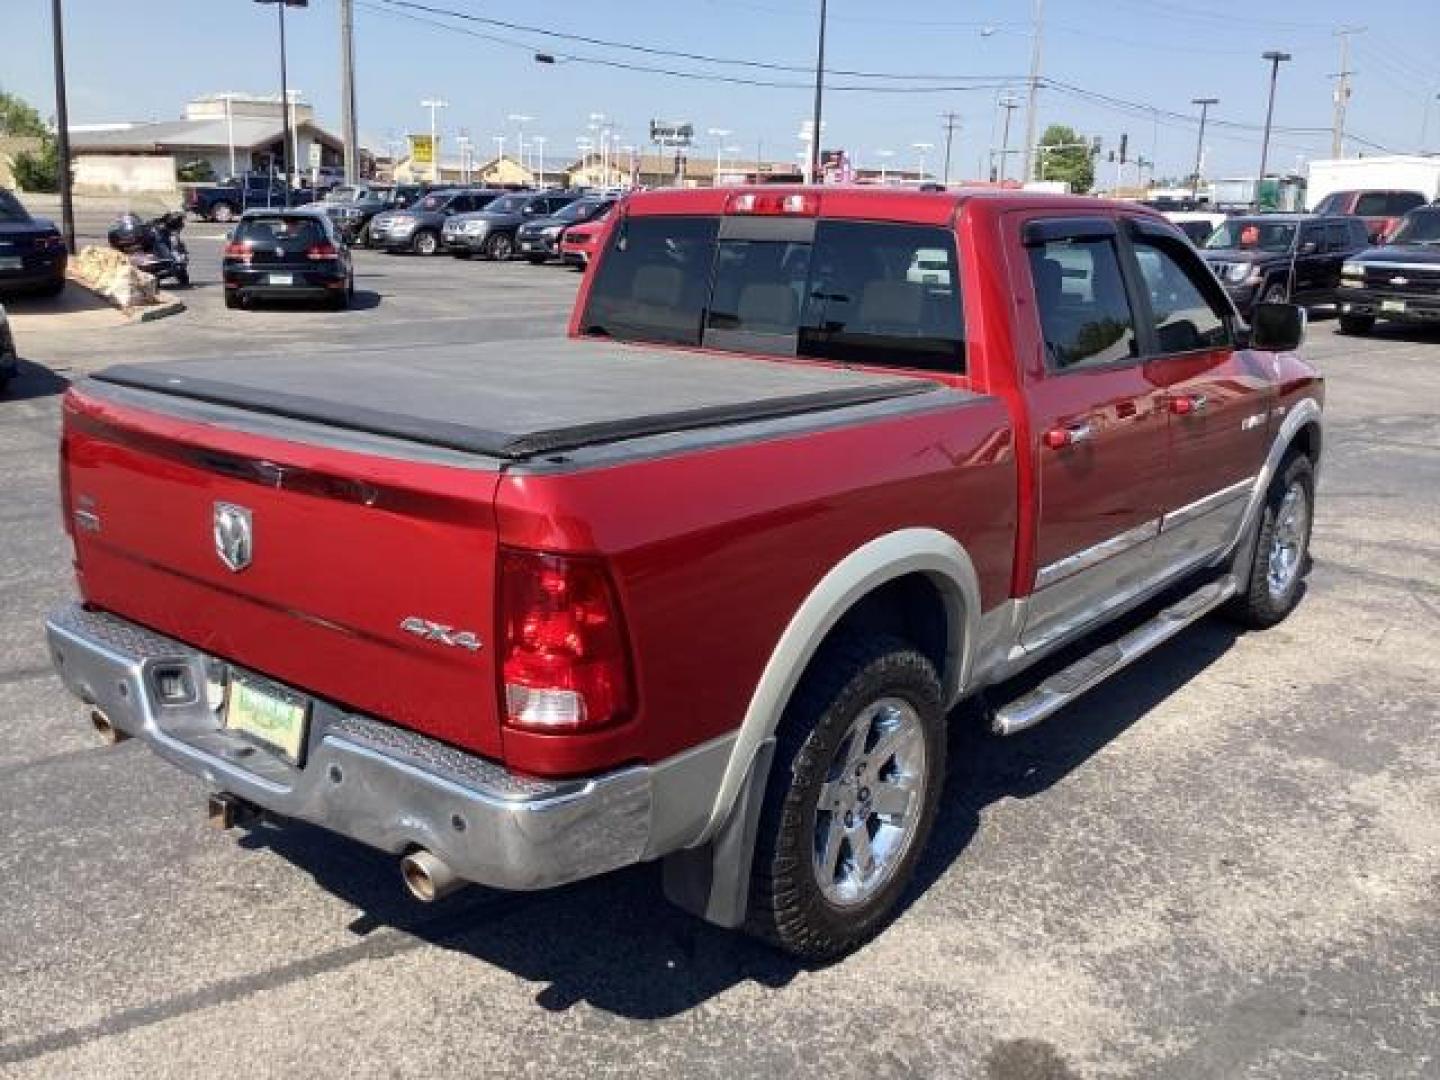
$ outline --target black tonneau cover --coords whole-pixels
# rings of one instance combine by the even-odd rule
[[[734,358],[683,351],[555,339],[431,346],[415,352],[390,346],[311,356],[293,353],[113,366],[94,376],[98,381],[206,402],[506,459],[518,459],[652,435],[770,419],[875,402],[940,388],[924,378],[884,376],[814,365]]]

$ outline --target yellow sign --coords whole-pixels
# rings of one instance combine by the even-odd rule
[[[417,164],[434,164],[434,145],[432,137],[428,135],[409,135],[409,139],[411,162]]]

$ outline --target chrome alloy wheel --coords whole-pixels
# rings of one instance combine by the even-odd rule
[[[1308,496],[1304,487],[1298,483],[1293,483],[1286,492],[1277,512],[1271,545],[1267,558],[1266,584],[1271,597],[1277,601],[1286,597],[1295,584],[1301,571],[1309,528],[1310,509]]]
[[[865,904],[884,888],[904,860],[920,823],[929,777],[924,731],[918,712],[907,702],[894,696],[876,700],[860,712],[841,741],[818,796],[812,859],[816,881],[825,899],[837,908]]]

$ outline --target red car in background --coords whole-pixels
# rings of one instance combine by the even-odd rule
[[[1335,215],[1358,216],[1365,220],[1372,243],[1383,243],[1391,236],[1404,216],[1411,211],[1426,204],[1428,200],[1422,193],[1411,190],[1362,189],[1337,191],[1325,196],[1312,212],[1317,215]]]
[[[583,269],[587,268],[593,260],[595,253],[603,247],[608,231],[610,221],[614,220],[617,215],[609,215],[605,219],[571,227],[565,230],[561,237],[559,247],[561,258],[565,264]]]

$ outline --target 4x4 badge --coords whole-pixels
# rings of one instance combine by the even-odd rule
[[[478,651],[482,646],[479,637],[471,631],[457,630],[449,626],[411,615],[401,621],[400,629],[426,640],[452,647],[461,647],[473,652]]]

